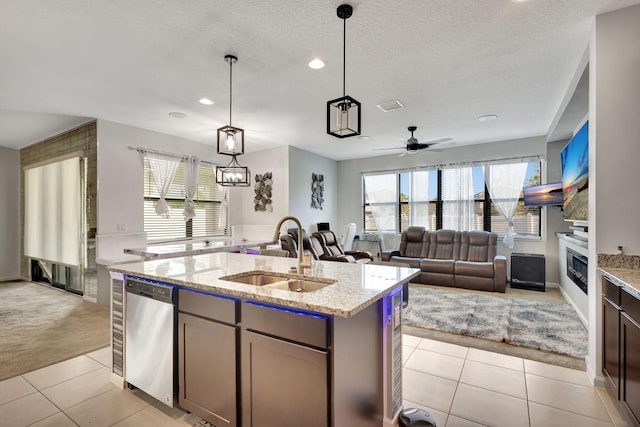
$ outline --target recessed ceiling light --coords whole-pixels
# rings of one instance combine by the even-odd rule
[[[325,64],[321,59],[316,59],[318,58],[311,60],[308,64],[309,67],[313,69],[320,69],[324,68]]]
[[[214,103],[215,102],[207,98],[202,98],[198,101],[202,104],[205,105],[213,105]]]
[[[478,118],[479,121],[484,122],[496,120],[499,117],[496,115],[483,115]]]
[[[357,136],[357,139],[364,140],[369,140],[370,138],[370,137],[365,135],[364,135]]]
[[[527,0],[511,0],[512,2],[517,3],[523,3],[529,1]]]
[[[170,112],[169,115],[174,118],[179,119],[184,119],[188,117],[188,115],[184,113],[178,112]]]

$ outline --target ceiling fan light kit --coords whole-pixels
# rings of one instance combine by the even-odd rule
[[[347,95],[345,90],[346,70],[346,20],[352,16],[353,12],[353,8],[348,4],[342,4],[337,9],[337,16],[343,20],[343,96],[327,102],[326,121],[327,119],[327,133],[338,138],[343,138],[361,135],[361,103],[352,97]]]

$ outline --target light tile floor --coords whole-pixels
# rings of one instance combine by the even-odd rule
[[[528,360],[427,339],[403,335],[404,380],[404,406],[425,409],[436,419],[438,427],[475,427],[479,426],[534,427],[574,426],[599,427],[628,426],[627,422],[605,390],[590,385],[584,372]],[[85,355],[0,382],[0,427],[37,426],[63,427],[68,426],[155,426],[191,426],[199,422],[196,418],[177,409],[168,408],[139,391],[121,390],[109,382],[110,356],[109,347]]]

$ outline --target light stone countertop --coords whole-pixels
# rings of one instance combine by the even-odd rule
[[[124,249],[124,253],[143,257],[146,259],[162,259],[183,256],[189,256],[220,252],[245,251],[250,248],[265,248],[269,245],[275,244],[280,242],[260,240],[255,241],[241,240],[237,240],[229,238],[223,239],[215,239],[152,245],[141,248],[132,248]]]
[[[614,283],[620,286],[640,300],[640,270],[636,269],[615,268],[607,267],[599,267],[599,269],[605,277],[609,279]]]
[[[419,269],[378,265],[320,261],[313,261],[310,271],[305,272],[306,279],[334,280],[338,282],[312,292],[301,293],[233,282],[219,279],[222,277],[254,271],[262,271],[287,275],[292,278],[303,278],[298,273],[289,273],[291,267],[297,267],[297,259],[221,252],[209,254],[121,264],[109,266],[107,270],[123,273],[127,275],[176,284],[185,287],[222,295],[311,311],[324,314],[348,318],[379,300],[391,290],[408,281],[419,274]]]

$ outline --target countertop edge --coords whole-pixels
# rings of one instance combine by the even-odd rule
[[[225,287],[219,287],[214,284],[206,284],[206,285],[185,281],[178,278],[164,277],[151,274],[132,271],[126,268],[127,264],[119,264],[106,267],[109,271],[118,272],[133,277],[137,277],[174,284],[186,289],[196,290],[218,295],[256,301],[263,303],[272,304],[295,309],[311,311],[321,314],[346,318],[352,317],[366,308],[380,300],[392,290],[404,284],[421,273],[418,269],[413,273],[396,283],[380,290],[358,304],[348,309],[339,308],[330,304],[326,305],[311,304],[298,301],[293,301],[289,298],[284,297],[280,298],[272,293],[268,295],[259,293],[260,289],[258,286],[253,292]]]
[[[640,282],[636,282],[636,278],[640,278],[640,270],[600,267],[599,265],[598,269],[602,274],[602,275],[628,292],[640,300]],[[630,283],[632,281],[635,283]]]

